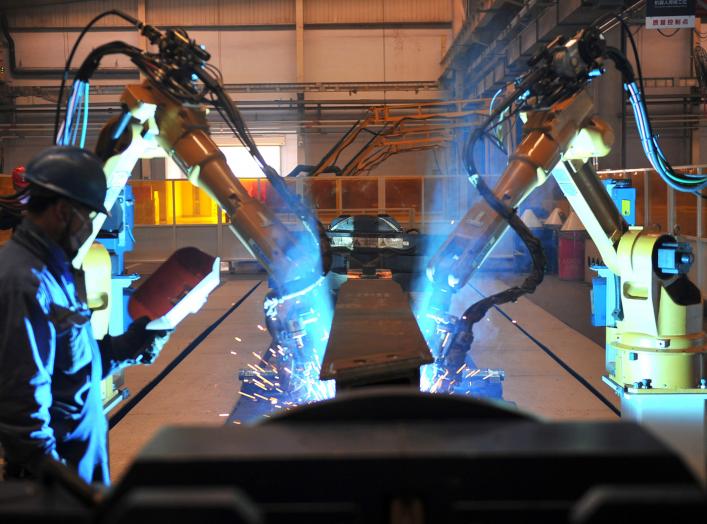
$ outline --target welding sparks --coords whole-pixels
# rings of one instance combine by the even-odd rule
[[[482,371],[479,369],[473,369],[475,370],[470,370],[468,374],[465,377],[466,379],[471,378],[479,374]]]
[[[233,355],[236,355],[237,357],[237,352],[233,351],[231,351],[229,352]]]
[[[258,400],[255,397],[249,394],[242,391],[239,391],[239,394],[243,396],[247,397],[253,400]]]
[[[270,381],[263,377],[262,375],[258,374],[257,373],[258,378],[263,382],[269,385],[270,386],[275,387],[275,385]]]
[[[217,416],[221,417],[228,417],[229,415],[229,413],[222,413]]]
[[[448,370],[445,370],[444,374],[439,377],[434,384],[430,390],[430,392],[434,392],[438,391],[446,377],[448,376],[449,372]]]
[[[242,342],[242,339],[241,338],[236,336],[236,337],[233,338],[238,342]]]
[[[257,324],[257,329],[263,332],[267,331],[265,330],[267,329],[260,324]]]

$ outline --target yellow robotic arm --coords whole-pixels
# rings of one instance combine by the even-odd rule
[[[106,54],[117,53],[127,54],[148,77],[142,84],[127,86],[122,96],[123,116],[111,120],[102,130],[95,150],[103,160],[109,188],[105,205],[110,210],[127,181],[137,161],[156,146],[164,150],[184,172],[192,183],[207,192],[228,215],[231,229],[269,274],[277,295],[284,296],[305,289],[315,283],[327,269],[328,242],[321,242],[323,228],[309,211],[284,185],[272,168],[265,164],[235,108],[225,94],[217,78],[210,74],[206,62],[208,54],[179,30],[170,30],[163,34],[149,26],[143,26],[143,32],[160,49],[158,54],[145,53],[122,42],[113,42],[95,49],[86,60],[79,71],[77,78],[87,80]],[[233,117],[229,122],[263,169],[294,215],[301,220],[296,231],[290,231],[269,208],[250,196],[228,165],[224,156],[210,136],[205,102],[219,98],[221,105],[216,107]],[[93,234],[84,244],[73,262],[76,268],[80,266],[106,217],[100,214],[94,221]],[[201,89],[196,82],[200,78],[205,86]],[[214,97],[206,98],[207,91]]]
[[[324,275],[328,271],[330,247],[323,228],[310,209],[291,193],[279,175],[264,161],[238,110],[225,92],[219,73],[208,62],[210,55],[181,29],[160,30],[132,19],[134,24],[156,48],[157,52],[147,52],[120,41],[110,42],[94,49],[79,68],[72,93],[88,92],[88,82],[103,57],[112,54],[125,54],[136,64],[145,78],[141,84],[126,86],[121,99],[124,114],[109,121],[101,131],[95,151],[103,159],[108,188],[105,205],[110,210],[138,161],[159,147],[170,156],[193,184],[207,192],[228,216],[230,229],[268,272],[272,289],[265,300],[265,322],[288,364],[293,377],[299,377],[316,355],[310,349],[322,343],[331,321],[331,301]],[[251,197],[228,165],[224,156],[210,136],[206,115],[209,106],[217,110],[257,163],[295,221],[294,228],[287,228],[273,210]],[[76,136],[78,117],[73,113],[78,104],[73,97],[67,105],[67,117],[57,136],[58,143],[71,144]],[[81,267],[106,217],[99,214],[93,222],[93,234],[81,248],[73,263],[76,268]],[[95,294],[94,303],[106,309],[100,300],[106,293]]]
[[[185,106],[148,81],[138,85],[126,86],[121,101],[131,122],[121,131],[121,119],[115,119],[103,128],[96,151],[105,159],[105,171],[113,191],[109,191],[107,206],[111,204],[126,181],[137,160],[143,157],[145,152],[157,145],[173,158],[192,183],[207,192],[228,215],[230,228],[248,250],[266,269],[278,289],[287,292],[306,287],[321,275],[321,265],[318,261],[318,251],[308,250],[262,202],[251,197],[229,167],[223,154],[210,136],[205,108]],[[105,217],[98,217],[94,223],[94,234],[98,231]],[[83,249],[77,257],[74,264],[80,264]]]
[[[646,155],[665,182],[676,190],[695,192],[707,186],[707,179],[680,178],[666,161],[653,134],[630,65],[619,51],[605,46],[600,34],[585,29],[570,39],[555,39],[531,61],[531,71],[517,83],[515,92],[469,140],[464,157],[471,181],[478,188],[484,200],[473,206],[432,258],[427,270],[434,285],[427,312],[419,311],[435,323],[434,335],[428,341],[436,358],[436,382],[462,368],[473,339],[473,326],[491,307],[533,291],[543,277],[543,258],[538,242],[515,214],[515,209],[533,189],[553,175],[595,243],[607,268],[610,289],[616,289],[612,315],[607,315],[606,374],[602,379],[620,396],[622,417],[644,423],[678,450],[699,476],[705,477],[707,425],[707,348],[702,330],[702,299],[700,291],[686,276],[693,261],[690,246],[670,235],[647,232],[641,227],[628,227],[587,159],[607,154],[614,139],[610,128],[593,115],[593,103],[585,89],[591,78],[601,73],[603,58],[611,59],[624,76]],[[465,285],[510,224],[528,246],[535,269],[522,285],[485,298],[470,306],[458,320],[446,313],[451,295]],[[528,112],[523,139],[493,191],[486,186],[473,164],[473,144],[502,112],[510,109],[515,102]]]
[[[700,291],[685,276],[692,262],[691,250],[671,236],[649,233],[638,227],[628,227],[587,159],[608,154],[613,142],[613,133],[608,125],[593,115],[593,102],[586,90],[590,71],[601,66],[602,46],[596,42],[600,35],[583,31],[570,40],[553,42],[535,62],[535,68],[521,87],[531,92],[523,139],[493,190],[493,197],[484,199],[471,208],[431,259],[427,269],[428,277],[434,282],[435,295],[431,303],[443,310],[452,295],[466,284],[509,226],[509,222],[495,210],[499,203],[510,209],[517,207],[530,193],[550,176],[554,177],[595,243],[607,267],[618,279],[620,294],[620,312],[607,329],[607,379],[618,391],[630,388],[646,391],[698,391],[707,376],[707,355],[702,327],[702,303]],[[478,318],[473,305],[458,321],[450,322],[439,311],[432,313],[442,320],[440,343],[448,347],[435,348],[438,357],[450,359],[441,364],[448,369],[460,365],[472,339],[471,328]],[[509,296],[515,300],[520,293]],[[487,308],[494,303],[486,300]],[[584,63],[584,70],[577,66]]]

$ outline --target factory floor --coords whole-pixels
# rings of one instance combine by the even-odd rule
[[[148,367],[137,367],[126,369],[126,385],[134,396],[212,324],[222,318],[222,322],[124,417],[110,430],[110,452],[113,481],[119,479],[140,450],[162,426],[178,424],[223,425],[239,397],[238,371],[250,364],[256,364],[270,340],[263,327],[262,304],[268,286],[259,279],[224,275],[222,284],[212,295],[204,308],[184,321],[175,332],[156,363]],[[500,311],[494,309],[475,327],[474,359],[479,367],[500,368],[505,369],[504,398],[521,409],[551,420],[619,420],[608,405],[617,405],[617,399],[601,382],[604,355],[601,347],[528,300],[521,298],[517,303],[503,306]],[[454,301],[457,313],[483,293],[490,293],[506,285],[497,276],[486,274],[475,279]],[[223,316],[246,295],[248,295],[229,315]],[[584,386],[573,374],[585,378]]]

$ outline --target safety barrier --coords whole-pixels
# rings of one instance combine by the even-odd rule
[[[438,224],[451,222],[466,205],[466,183],[457,177],[425,177],[413,176],[375,177],[323,177],[285,180],[291,190],[301,198],[310,203],[322,222],[327,225],[338,216],[362,214],[390,214],[406,228],[426,229]],[[129,262],[137,262],[161,260],[180,247],[192,245],[219,256],[224,260],[243,260],[251,258],[239,241],[227,230],[228,219],[205,192],[185,180],[130,181],[135,199],[135,250],[127,256]],[[251,196],[260,200],[273,210],[284,223],[293,225],[295,220],[266,179],[240,179]]]
[[[291,190],[301,198],[311,203],[321,221],[327,225],[339,215],[388,213],[407,228],[416,228],[423,232],[437,231],[440,225],[448,225],[461,216],[477,196],[463,176],[373,176],[351,177],[320,176],[313,178],[285,179]],[[206,193],[186,180],[135,180],[130,182],[135,196],[135,225],[136,249],[128,257],[129,262],[162,260],[179,247],[194,245],[227,261],[252,258],[230,232],[226,231],[228,220]],[[601,171],[601,178],[627,178],[637,190],[637,223],[652,229],[667,232],[676,231],[693,246],[696,259],[690,275],[707,296],[707,203],[696,195],[677,192],[668,187],[651,168]],[[259,199],[275,211],[285,223],[293,224],[294,220],[266,179],[240,179],[252,196]],[[10,177],[0,176],[0,195],[13,192]],[[704,173],[707,165],[676,167],[681,172]],[[9,233],[0,231],[0,243],[9,237]]]

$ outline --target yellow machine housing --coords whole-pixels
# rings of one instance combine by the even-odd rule
[[[697,390],[701,380],[707,376],[707,360],[705,350],[705,338],[702,329],[702,303],[700,290],[684,276],[661,275],[655,268],[656,251],[661,244],[677,242],[673,236],[647,233],[640,227],[632,227],[622,238],[619,244],[618,253],[621,270],[621,296],[624,318],[617,322],[617,327],[609,330],[607,334],[607,350],[614,354],[613,367],[608,366],[609,377],[621,386],[652,390]]]

